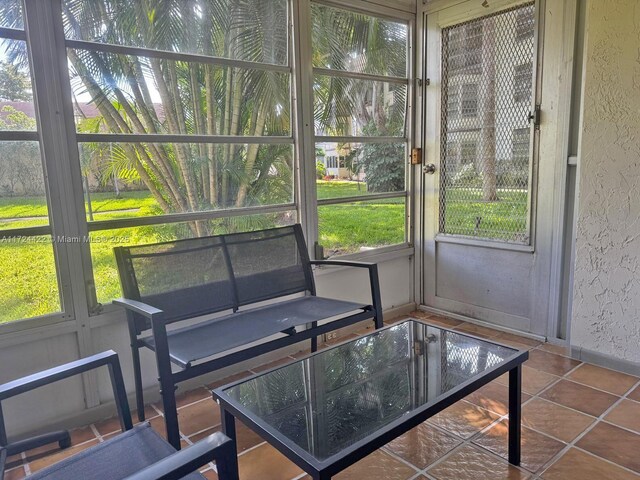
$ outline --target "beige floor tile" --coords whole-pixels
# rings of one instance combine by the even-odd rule
[[[546,373],[536,369],[524,366],[522,370],[522,391],[534,395],[538,394],[542,390],[555,381],[557,381],[560,377]],[[497,379],[498,382],[504,385],[508,386],[508,372]]]
[[[522,451],[521,466],[534,474],[539,470],[564,448],[565,444],[523,426],[522,431]],[[473,442],[487,449],[507,460],[508,456],[508,421],[501,421],[477,438]]]
[[[542,393],[540,397],[593,416],[599,416],[603,413],[617,401],[619,397],[579,384],[566,380],[562,380]]]
[[[20,466],[4,472],[4,480],[21,480],[25,478],[26,477],[26,473],[24,469],[24,467]]]
[[[566,442],[570,442],[574,439],[596,420],[589,416],[539,398],[534,398],[523,407],[522,414],[522,423],[523,425],[534,429]]]
[[[508,413],[508,387],[495,381],[484,386],[464,399],[485,409],[489,410],[500,415],[504,415]],[[523,403],[532,397],[528,394],[523,392],[521,398]]]
[[[121,427],[119,418],[116,416],[98,422],[94,424],[99,434],[103,436],[111,434],[115,432],[121,432]],[[145,407],[145,421],[148,421],[153,418],[159,416],[158,412],[150,405]],[[132,414],[132,417],[134,424],[138,422],[137,414],[135,410]]]
[[[423,423],[388,444],[387,447],[392,452],[420,469],[423,469],[460,444],[461,440],[440,430],[429,424]]]
[[[75,446],[62,450],[58,449],[58,451],[52,454],[44,456],[45,457],[35,459],[29,462],[29,467],[32,473],[54,464],[62,460],[93,446],[98,444],[98,440],[94,438],[94,440]]]
[[[529,347],[536,347],[542,344],[540,341],[519,335],[514,334],[505,332],[502,332],[497,335],[496,340],[502,342],[509,341],[517,343],[526,345]]]
[[[550,374],[561,376],[566,374],[581,363],[576,360],[536,349],[529,352],[529,358],[525,364],[528,367],[537,369]]]
[[[542,343],[538,348],[538,349],[551,353],[563,356],[571,357],[571,350],[570,346],[566,345],[559,345],[548,343]]]
[[[359,480],[374,479],[397,480],[407,480],[415,475],[418,471],[403,463],[382,450],[378,450],[345,470],[332,478],[339,480]]]
[[[546,480],[638,480],[640,477],[606,461],[571,447],[559,460],[558,460],[541,475]]]
[[[427,470],[427,473],[438,480],[524,480],[530,478],[529,474],[511,465],[507,462],[488,453],[474,446],[468,444],[458,448],[453,454],[440,463]]]
[[[252,369],[253,372],[258,373],[264,372],[268,370],[294,362],[295,360],[288,356],[283,358],[263,364],[253,368]]]
[[[464,323],[455,327],[455,329],[465,333],[469,333],[473,335],[480,336],[484,338],[494,338],[498,336],[501,332],[497,330],[487,327],[470,323]]]
[[[208,480],[218,480],[218,477],[215,471],[211,470],[208,470],[202,473],[202,475]]]
[[[179,392],[176,396],[176,401],[177,409],[191,404],[204,399],[211,398],[211,392],[208,388],[200,387],[195,389],[184,392]],[[158,402],[153,405],[160,411],[163,412],[163,406],[161,401]]]
[[[428,422],[438,426],[451,433],[465,439],[469,438],[499,418],[499,416],[476,405],[467,402],[463,400],[454,404],[428,420]]]
[[[618,395],[623,395],[634,385],[638,382],[639,378],[612,370],[603,368],[590,364],[585,363],[572,372],[566,377],[572,380],[581,383]]]
[[[422,315],[414,313],[410,315],[426,323],[437,326],[447,328],[453,328],[461,325],[464,323],[463,321],[441,316],[433,314],[422,314]]]
[[[207,385],[208,389],[212,390],[243,379],[249,377],[253,375],[253,373],[247,370],[248,371],[242,371],[232,375],[226,377]]]
[[[634,431],[640,434],[640,403],[630,400],[624,399],[621,403],[616,406],[604,419],[609,422],[614,424]]]
[[[633,390],[633,391],[628,394],[627,398],[640,402],[640,385]]]
[[[239,456],[238,460],[239,464],[239,473],[240,480],[289,480],[303,473],[301,469],[291,462],[273,447],[267,444],[263,444]]]
[[[217,426],[221,423],[221,416],[219,406],[211,399],[206,399],[182,408],[178,410],[178,418],[180,430],[185,436],[190,436],[200,431]]]
[[[236,434],[237,448],[238,452],[243,452],[265,441],[262,438],[238,420],[236,420]],[[218,431],[222,430],[220,426],[198,433],[188,438],[190,442],[195,443]]]
[[[599,422],[596,426],[577,442],[576,446],[634,471],[640,473],[640,435],[630,432],[604,422]]]

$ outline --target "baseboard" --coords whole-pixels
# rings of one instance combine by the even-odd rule
[[[571,346],[571,356],[575,359],[585,362],[594,364],[605,368],[617,370],[635,376],[640,376],[640,363],[633,362],[628,360],[621,359],[610,355],[576,346]]]
[[[528,338],[542,342],[546,342],[546,337],[539,335],[514,329],[484,321],[458,314],[453,313],[439,309],[422,305],[419,305],[418,309],[427,313],[431,313],[455,319],[482,326]]]

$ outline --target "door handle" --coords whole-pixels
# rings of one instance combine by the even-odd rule
[[[423,168],[423,173],[433,175],[436,171],[436,166],[433,164],[425,164]]]

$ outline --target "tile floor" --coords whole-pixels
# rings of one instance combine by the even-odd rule
[[[411,315],[433,324],[467,332],[530,351],[530,357],[523,370],[523,405],[522,467],[517,469],[507,463],[507,395],[506,376],[501,377],[407,433],[338,475],[338,480],[350,480],[371,478],[390,480],[435,479],[441,480],[528,479],[563,480],[640,480],[640,378],[576,361],[568,357],[567,349],[447,318],[415,312]],[[241,423],[238,427],[238,442],[240,477],[244,480],[298,480],[311,478]],[[62,458],[103,441],[116,433],[119,427],[117,419],[110,419],[72,431],[72,448],[62,451],[51,445],[10,458],[5,480],[17,480]],[[232,380],[226,379],[179,395],[179,415],[183,445],[191,444],[220,428],[220,414],[207,389]],[[147,418],[161,434],[164,427],[161,405],[147,406]],[[305,354],[301,353],[260,367],[257,372]],[[210,465],[202,470],[207,479],[217,479],[214,467]],[[329,343],[334,343],[356,336],[352,334]],[[369,326],[358,333],[365,334],[372,330]],[[247,371],[233,377],[240,377],[252,373]]]

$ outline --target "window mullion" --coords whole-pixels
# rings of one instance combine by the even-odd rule
[[[43,159],[55,253],[64,311],[77,322],[78,343],[80,356],[85,356],[93,353],[90,330],[86,325],[89,312],[86,292],[91,276],[90,264],[85,260],[89,258],[89,244],[85,242],[66,242],[57,240],[70,237],[89,238],[84,212],[84,203],[78,150],[75,146],[75,131],[70,86],[67,74],[66,51],[64,45],[61,1],[25,0],[26,31],[32,68],[33,86]],[[87,406],[97,405],[99,400],[95,375],[83,375]]]
[[[311,29],[312,31],[311,5],[309,0],[294,0],[294,33],[293,37],[295,54],[295,63],[294,67],[296,88],[295,95],[297,100],[293,108],[297,108],[297,145],[299,173],[299,191],[298,202],[300,206],[300,218],[305,230],[310,255],[315,259],[315,244],[318,238],[317,190],[315,166],[315,139],[313,78]]]

